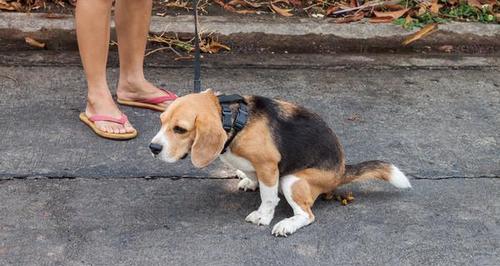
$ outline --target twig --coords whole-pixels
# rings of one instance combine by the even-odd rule
[[[400,2],[400,0],[395,0],[397,1],[385,1],[367,4],[357,7],[345,9],[333,12],[332,15],[336,15],[345,13],[353,11],[360,10],[371,7],[374,7],[382,5],[391,5],[396,4]]]

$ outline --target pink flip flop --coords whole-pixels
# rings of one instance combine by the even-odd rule
[[[111,133],[100,130],[95,124],[95,122],[102,121],[106,121],[116,123],[121,125],[125,125],[128,121],[128,117],[124,114],[119,118],[114,118],[110,116],[104,115],[94,115],[89,117],[84,113],[80,113],[79,117],[81,121],[87,125],[98,135],[105,138],[116,140],[126,140],[134,138],[137,136],[137,132],[134,128],[134,132],[122,133]]]
[[[126,100],[118,98],[117,101],[120,104],[129,106],[149,109],[162,112],[166,110],[166,107],[160,106],[159,104],[169,101],[173,101],[179,97],[176,94],[166,90],[161,89],[168,94],[165,95],[151,98],[138,101]]]

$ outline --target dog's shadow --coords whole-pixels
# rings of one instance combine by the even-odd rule
[[[182,179],[165,181],[153,180],[149,182],[158,182],[148,194],[148,200],[141,205],[136,205],[133,211],[135,217],[143,217],[143,223],[161,225],[165,228],[172,228],[191,226],[201,226],[207,224],[223,226],[239,226],[248,214],[257,209],[260,203],[260,196],[258,191],[252,192],[245,192],[237,189],[238,179],[220,179],[208,180],[204,179],[196,180]],[[345,207],[335,200],[322,200],[320,196],[312,209],[317,218],[321,218],[323,212],[337,212],[341,215],[347,207],[365,207],[369,205],[377,205],[385,202],[389,202],[400,195],[400,191],[392,191],[389,186],[377,185],[375,190],[371,189],[364,189],[356,184],[338,189],[335,194],[344,194],[350,191],[355,195],[355,201]],[[292,209],[281,194],[280,201],[275,213],[273,223],[293,215]]]

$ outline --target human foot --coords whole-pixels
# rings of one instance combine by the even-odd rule
[[[120,80],[118,84],[117,93],[118,102],[121,104],[137,107],[147,108],[159,111],[164,111],[169,104],[174,101],[177,97],[174,93],[160,89],[155,86],[151,83],[144,79],[133,81],[126,81]]]
[[[85,111],[85,115],[89,118],[95,116],[108,116],[120,120],[123,116],[122,112],[118,108],[114,102],[110,94],[105,95],[95,96],[89,96],[87,102],[87,106]],[[135,132],[135,130],[129,122],[119,123],[111,121],[95,121],[94,123],[97,129],[107,133],[119,134],[123,134]]]

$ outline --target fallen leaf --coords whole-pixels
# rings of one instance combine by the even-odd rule
[[[480,1],[478,0],[467,0],[467,4],[471,6],[475,7],[479,9],[482,9],[482,5]]]
[[[236,7],[237,5],[249,7],[258,8],[262,6],[264,4],[260,3],[254,3],[243,0],[231,0],[230,2],[225,5],[231,5]]]
[[[405,25],[410,25],[413,21],[413,19],[409,13],[405,18]]]
[[[326,10],[326,14],[327,16],[340,9],[338,6],[331,6]]]
[[[338,23],[346,23],[358,21],[364,18],[364,13],[362,12],[358,12],[358,13],[340,18],[337,19],[333,22]]]
[[[215,41],[212,41],[207,45],[203,47],[201,47],[201,50],[206,53],[218,53],[222,48],[228,51],[232,50],[227,46]]]
[[[440,4],[439,5],[438,0],[432,0],[432,1],[429,11],[432,12],[430,13],[435,15],[439,14],[439,10],[444,6]]]
[[[374,11],[375,16],[379,18],[384,18],[388,17],[394,19],[396,19],[404,15],[409,9],[410,8],[408,8],[404,9],[395,11],[390,11],[384,12]]]
[[[407,45],[415,41],[420,39],[425,36],[437,30],[437,24],[435,23],[431,24],[429,24],[427,25],[417,32],[409,36],[404,40],[402,44],[406,46]]]
[[[303,5],[301,0],[289,0],[289,1],[294,7],[301,8]]]
[[[13,11],[17,9],[9,3],[5,2],[4,0],[0,0],[0,10],[4,10]]]
[[[225,5],[224,1],[220,0],[213,0],[213,2],[214,2],[222,7],[224,7],[226,4]]]
[[[255,10],[236,10],[236,13],[241,14],[255,14],[258,12]]]
[[[289,12],[293,10],[294,9],[286,9],[278,7],[272,2],[270,4],[272,11],[277,13],[282,16],[289,17],[293,16],[294,15]]]
[[[358,5],[358,4],[357,0],[350,0],[350,7],[357,7]]]
[[[26,37],[25,40],[25,42],[31,46],[38,48],[45,48],[46,44],[42,42],[40,42],[30,37]]]
[[[224,8],[226,10],[232,12],[236,12],[237,11],[233,6],[229,5],[225,5]]]
[[[395,20],[394,19],[390,17],[373,17],[375,18],[370,18],[369,22],[372,23],[390,23]]]

